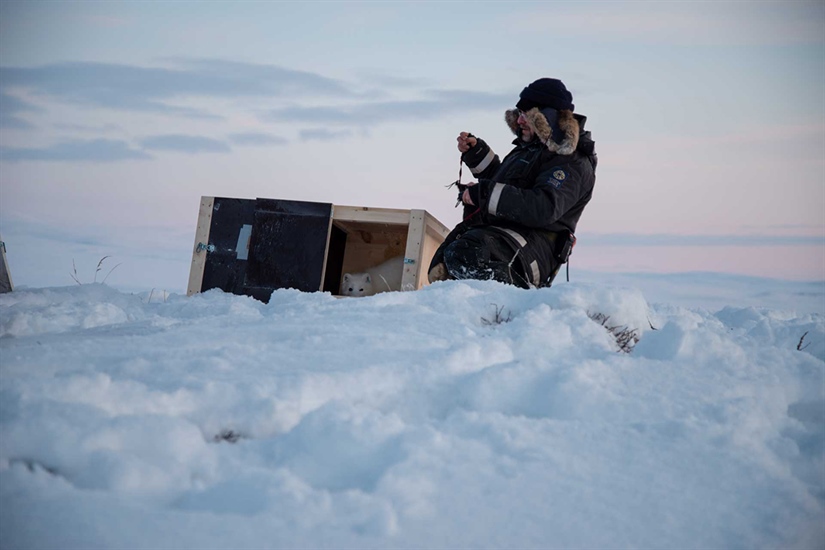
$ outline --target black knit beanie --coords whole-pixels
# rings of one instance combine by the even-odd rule
[[[560,80],[549,78],[541,78],[528,85],[520,94],[520,99],[516,105],[517,109],[522,111],[526,111],[534,107],[544,108],[545,107],[551,107],[557,110],[574,110],[573,98],[571,94]]]

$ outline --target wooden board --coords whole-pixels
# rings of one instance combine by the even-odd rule
[[[209,232],[211,224],[212,211],[214,203],[214,197],[203,196],[201,199],[191,263],[189,280],[187,290],[189,296],[201,291],[207,254],[207,248],[209,241]]]
[[[344,206],[334,206],[333,213],[333,220],[340,222],[366,222],[372,224],[380,223],[394,225],[407,225],[409,218],[409,210]]]
[[[423,245],[425,233],[425,211],[421,210],[411,210],[409,216],[409,226],[404,263],[404,267],[402,275],[401,289],[405,291],[416,290],[422,286],[421,279],[421,275],[424,249]]]
[[[394,257],[405,254],[407,235],[407,226],[380,224],[374,225],[366,224],[354,226],[349,224],[341,224],[333,222],[336,227],[346,227],[346,235],[345,250],[341,267],[342,271],[351,273],[360,272]]]
[[[7,260],[5,243],[0,236],[0,293],[12,292],[14,287]]]

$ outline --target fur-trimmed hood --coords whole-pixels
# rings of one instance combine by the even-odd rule
[[[546,116],[536,106],[523,114],[536,135],[547,147],[549,151],[561,155],[568,155],[573,153],[578,145],[581,126],[573,112],[569,110],[552,111],[557,114],[555,124],[551,125]],[[516,136],[520,137],[521,131],[517,122],[519,115],[519,109],[512,109],[505,112],[505,121]],[[553,139],[554,132],[558,141]]]

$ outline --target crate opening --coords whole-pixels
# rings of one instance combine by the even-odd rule
[[[346,221],[334,220],[331,230],[323,290],[339,296],[341,283],[344,273],[359,273],[395,257],[405,255],[409,230],[408,225],[355,221]]]

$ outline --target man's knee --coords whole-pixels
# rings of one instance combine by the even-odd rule
[[[458,279],[496,280],[502,282],[513,284],[510,262],[508,258],[514,254],[509,248],[506,243],[485,232],[471,230],[449,245],[444,252],[444,262],[451,277]]]
[[[490,278],[481,276],[483,266],[488,263],[489,255],[485,258],[484,249],[480,242],[469,239],[459,238],[445,249],[444,254],[445,265],[447,270],[451,277],[458,279],[471,279]]]

